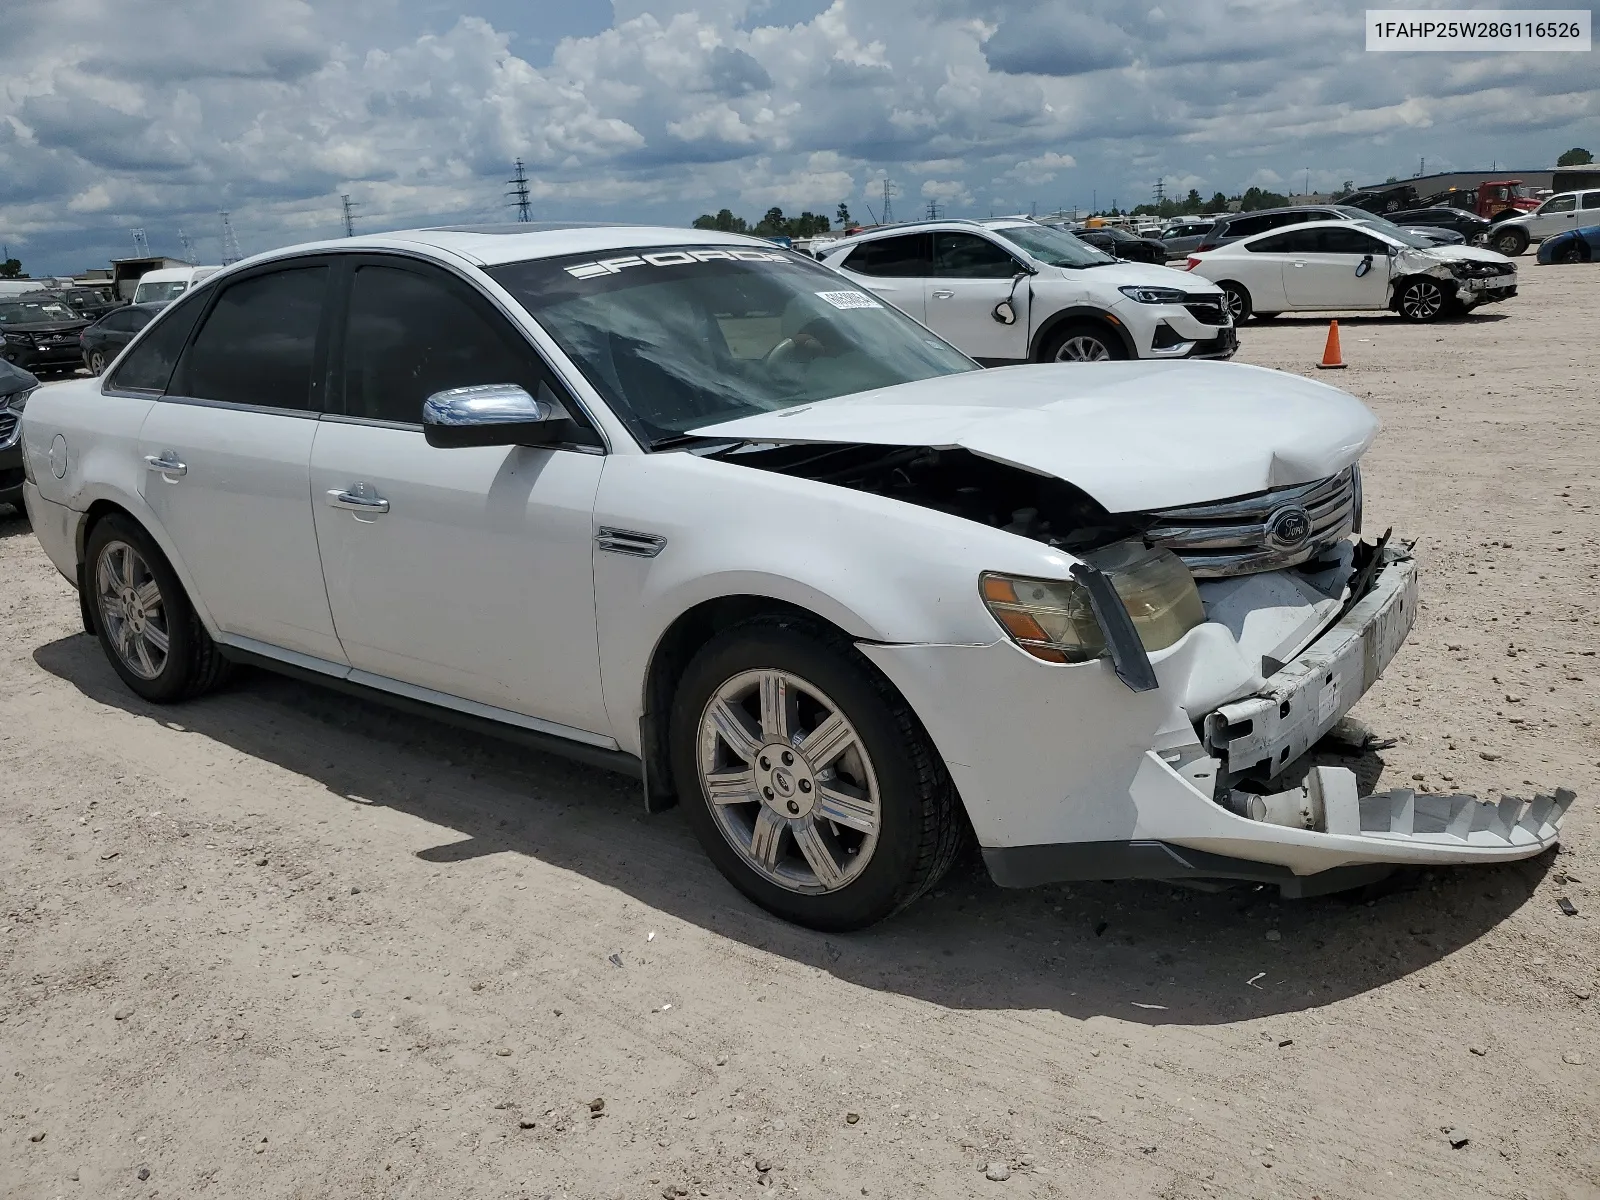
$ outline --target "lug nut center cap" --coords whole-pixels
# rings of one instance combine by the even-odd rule
[[[784,819],[796,819],[812,812],[816,788],[814,775],[809,765],[792,747],[785,744],[774,744],[763,747],[758,755],[755,768],[756,782],[764,804]]]

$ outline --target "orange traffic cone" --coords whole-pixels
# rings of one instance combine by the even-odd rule
[[[1339,332],[1337,321],[1333,319],[1330,323],[1323,357],[1321,362],[1317,364],[1319,369],[1343,369],[1347,366],[1342,360]]]

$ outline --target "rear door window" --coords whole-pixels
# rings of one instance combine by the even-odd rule
[[[867,276],[899,278],[927,277],[932,274],[932,257],[931,234],[920,233],[878,239],[862,244],[850,253],[843,264],[843,269]]]
[[[224,403],[276,409],[305,410],[317,408],[314,367],[330,272],[325,264],[281,269],[243,279],[228,285],[220,294],[183,358],[173,389],[184,396]]]
[[[1600,191],[1591,191],[1583,194],[1581,198],[1581,207],[1585,210],[1593,210],[1600,209]]]
[[[181,302],[159,314],[161,318],[125,357],[106,385],[108,390],[161,394],[167,390],[177,362],[205,304],[201,298]]]

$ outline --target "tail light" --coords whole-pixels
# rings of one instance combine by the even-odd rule
[[[1202,260],[1195,255],[1190,255],[1187,259],[1185,270],[1190,271],[1194,270],[1200,264]]]

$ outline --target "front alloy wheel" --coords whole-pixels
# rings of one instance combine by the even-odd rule
[[[1438,282],[1428,277],[1418,277],[1404,283],[1399,300],[1399,311],[1406,320],[1421,323],[1436,320],[1444,311],[1448,298],[1444,289]]]
[[[945,873],[970,831],[948,773],[915,713],[886,679],[836,630],[804,617],[773,614],[732,626],[709,640],[684,668],[671,704],[669,738],[673,783],[698,841],[720,871],[748,898],[780,917],[819,930],[861,928],[895,912],[925,892]]]
[[[699,777],[722,835],[750,867],[778,886],[800,893],[837,891],[856,879],[872,858],[882,822],[877,776],[858,732],[837,704],[811,682],[784,670],[742,672],[719,687],[700,717]]]

